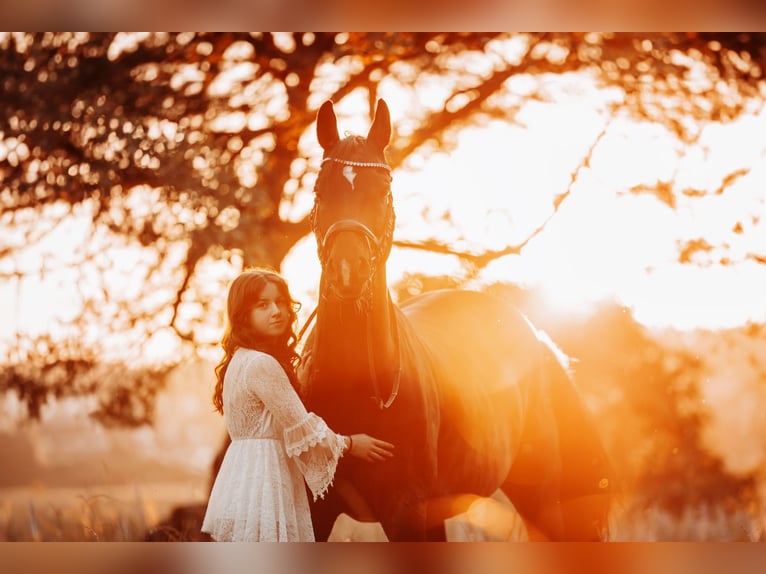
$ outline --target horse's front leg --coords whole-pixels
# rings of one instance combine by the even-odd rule
[[[437,523],[429,524],[429,517],[428,506],[424,496],[410,492],[403,492],[399,493],[392,493],[390,500],[391,504],[381,511],[380,522],[389,541],[397,542],[438,540],[442,541],[446,540],[443,520]]]
[[[315,540],[319,542],[326,542],[329,538],[335,524],[337,518],[342,511],[342,502],[334,488],[331,487],[325,494],[324,498],[314,501],[309,491],[309,501]]]

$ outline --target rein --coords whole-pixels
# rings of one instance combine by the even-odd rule
[[[372,341],[373,330],[371,321],[369,321],[367,331],[367,347],[370,370],[374,394],[371,398],[376,402],[379,409],[384,410],[392,405],[398,394],[400,384],[401,370],[401,348],[399,343],[398,330],[398,326],[394,324],[394,340],[397,356],[397,361],[395,377],[391,392],[387,400],[384,402],[381,397],[376,370],[375,357]]]
[[[313,310],[309,316],[306,322],[301,329],[296,339],[296,344],[300,341],[308,328],[316,317],[318,309],[318,306],[315,306]]]

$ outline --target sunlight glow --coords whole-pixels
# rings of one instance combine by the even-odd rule
[[[484,269],[477,284],[505,281],[542,288],[552,312],[581,314],[600,301],[616,300],[632,308],[638,320],[655,327],[670,326],[683,329],[733,327],[766,318],[766,268],[746,258],[766,246],[766,224],[757,215],[765,209],[766,168],[761,160],[766,154],[764,146],[741,146],[742,141],[759,141],[756,135],[766,130],[766,114],[761,112],[725,126],[712,124],[701,131],[700,144],[682,153],[663,128],[621,120],[613,121],[586,169],[578,172],[570,194],[541,235],[533,240],[519,256],[509,256]],[[551,214],[553,197],[566,189],[578,163],[605,124],[600,111],[611,95],[596,96],[580,85],[566,104],[531,104],[523,117],[525,129],[499,123],[460,132],[458,148],[450,153],[438,153],[395,174],[394,191],[397,214],[396,237],[419,241],[434,236],[458,248],[479,251],[517,244]],[[395,249],[389,262],[389,283],[407,272],[462,274],[456,259],[442,257],[432,265],[427,254]],[[725,245],[731,264],[681,265],[678,260],[681,243],[703,236],[713,245]],[[651,193],[630,193],[639,183],[650,187],[660,181],[675,181],[679,203],[675,210]],[[726,176],[734,171],[742,175],[720,192]],[[683,196],[691,188],[707,197]],[[723,251],[715,248],[707,256],[714,257]]]
[[[140,43],[150,35],[150,32],[136,33],[131,33],[122,32],[117,33],[108,50],[108,58],[113,61],[120,57],[120,55],[126,52],[132,52],[136,50]]]

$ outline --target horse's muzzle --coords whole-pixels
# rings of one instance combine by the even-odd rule
[[[322,264],[324,285],[333,296],[340,300],[351,301],[358,299],[368,292],[373,277],[379,248],[379,241],[375,235],[368,227],[354,220],[341,220],[330,226],[319,243],[320,259]]]

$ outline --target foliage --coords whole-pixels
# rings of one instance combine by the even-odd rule
[[[684,141],[693,140],[706,122],[727,121],[749,110],[761,92],[765,55],[763,34],[429,33],[154,33],[148,34],[52,33],[0,35],[0,70],[3,86],[0,128],[1,227],[0,272],[9,282],[64,272],[82,284],[82,313],[70,325],[75,338],[86,335],[92,324],[110,327],[113,334],[147,342],[162,332],[196,346],[215,342],[208,325],[222,314],[220,296],[233,269],[254,265],[279,266],[290,249],[310,231],[307,217],[319,152],[311,134],[316,109],[326,98],[352,105],[366,102],[371,111],[376,98],[399,92],[407,105],[388,156],[395,169],[434,149],[449,149],[461,127],[495,121],[515,122],[526,101],[551,99],[556,76],[583,71],[617,93],[609,113],[660,123]],[[34,418],[48,395],[96,391],[75,381],[91,367],[90,358],[66,357],[65,347],[42,343],[51,360],[71,361],[72,376],[56,383],[41,375],[4,377],[0,390],[17,392]],[[40,253],[65,222],[79,220],[89,239],[82,254]],[[454,254],[455,248],[435,241],[407,246]],[[521,247],[517,245],[483,258],[457,253],[480,265]],[[111,283],[124,281],[132,276],[127,295],[116,295]],[[131,380],[123,383],[128,394],[138,387]],[[563,189],[554,211],[568,191]]]
[[[171,367],[167,364],[132,366],[123,363],[104,361],[92,347],[85,348],[76,340],[55,340],[46,334],[33,340],[27,337],[17,339],[15,351],[11,363],[0,370],[0,389],[17,395],[19,401],[27,410],[28,418],[40,419],[42,410],[49,400],[60,400],[70,397],[89,397],[90,415],[105,426],[123,426],[134,427],[153,423],[155,400]]]

